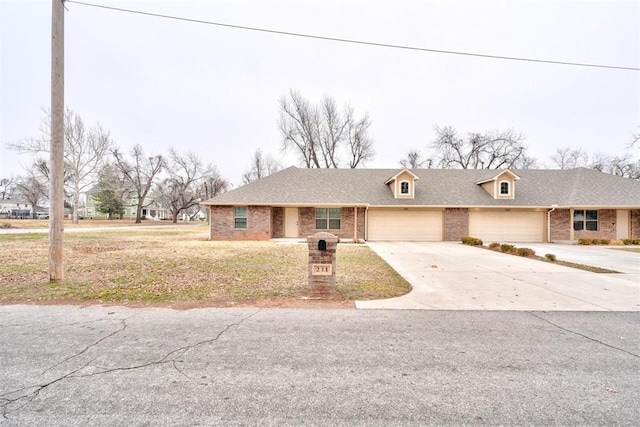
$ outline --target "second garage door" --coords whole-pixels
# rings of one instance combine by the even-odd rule
[[[424,210],[380,209],[369,209],[368,214],[368,240],[393,241],[441,241],[443,238],[443,220],[442,211]]]
[[[544,212],[528,211],[471,211],[469,214],[469,236],[476,237],[482,239],[485,243],[496,242],[542,242],[544,238]]]

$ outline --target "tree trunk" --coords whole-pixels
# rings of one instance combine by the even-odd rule
[[[136,218],[135,223],[137,224],[141,223],[142,207],[142,203],[144,203],[140,200],[139,199],[136,209]]]

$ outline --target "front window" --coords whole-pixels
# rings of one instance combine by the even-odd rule
[[[409,193],[409,182],[405,181],[402,181],[400,185],[401,185],[401,194],[406,195],[410,194]]]
[[[247,207],[235,207],[234,210],[234,228],[239,229],[246,229],[247,227]]]
[[[316,229],[341,229],[341,208],[316,208]]]
[[[598,210],[574,210],[573,221],[575,231],[585,230],[592,231],[598,231]]]
[[[509,195],[509,182],[504,181],[506,182],[500,182],[500,195]]]

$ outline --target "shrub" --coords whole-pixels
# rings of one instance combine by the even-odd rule
[[[7,222],[4,222],[0,223],[0,228],[3,229],[7,229],[12,228],[11,224]]]
[[[466,236],[461,238],[463,244],[465,244],[475,246],[481,246],[483,245],[483,241],[480,239],[474,237]]]
[[[623,241],[618,239],[613,239],[609,241],[609,244],[612,245],[619,246],[624,245]]]
[[[640,245],[640,239],[633,239],[632,242],[633,245]]]
[[[594,239],[581,237],[581,238],[578,239],[578,244],[583,245],[591,245],[594,243]]]
[[[544,255],[546,256],[545,257],[548,261],[555,262],[557,258],[556,257],[554,254],[548,253]]]
[[[517,255],[524,257],[530,257],[535,255],[535,251],[533,249],[524,247],[520,247],[522,248],[516,248],[516,251]]]
[[[609,239],[594,239],[594,243],[602,245],[606,245],[610,244],[610,240]],[[595,241],[597,240],[597,242]]]
[[[500,250],[505,253],[511,253],[515,250],[515,246],[514,245],[506,244],[501,244],[500,246]]]
[[[622,241],[624,245],[631,245],[633,244],[633,240],[631,239],[623,239]]]
[[[500,247],[500,243],[496,242],[491,242],[488,247],[493,250],[498,250]]]

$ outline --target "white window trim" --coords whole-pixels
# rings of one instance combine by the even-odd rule
[[[234,217],[233,215],[234,221],[234,230],[247,230],[248,228],[248,207],[246,206],[235,206],[233,207]],[[241,219],[244,218],[245,220],[245,227],[237,227],[236,225],[236,221],[237,219]],[[244,217],[238,216],[236,214],[237,210],[236,209],[238,208],[245,208],[245,215]]]
[[[511,196],[512,191],[511,186],[512,188],[512,184],[510,181],[506,180],[501,180],[503,181],[499,181],[498,186],[498,196]],[[505,183],[507,184],[507,193],[502,193],[502,184]]]

